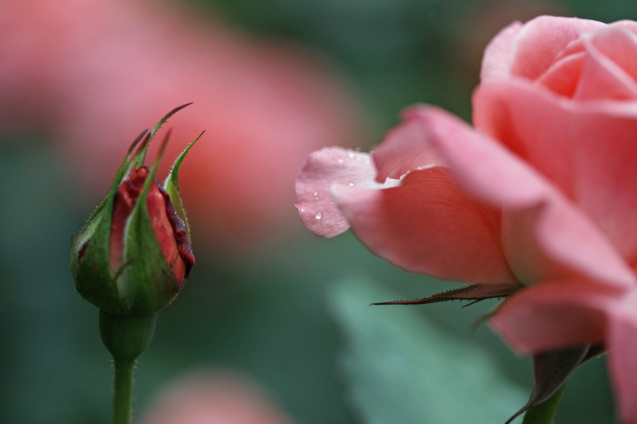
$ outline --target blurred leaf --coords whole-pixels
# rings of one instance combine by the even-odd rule
[[[331,298],[332,311],[343,331],[347,346],[342,362],[351,400],[366,424],[484,423],[503,423],[528,396],[527,391],[504,378],[501,370],[492,358],[472,340],[462,340],[442,331],[419,315],[417,308],[407,307],[369,307],[374,300],[391,298],[396,296],[368,281],[360,280],[339,281],[332,289]]]

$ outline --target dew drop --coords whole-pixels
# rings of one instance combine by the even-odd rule
[[[318,220],[322,219],[323,214],[321,213],[323,212],[319,211],[315,214],[315,218]]]
[[[339,158],[338,161],[339,164],[343,164],[344,163],[344,159],[343,158]]]
[[[313,194],[313,195],[315,198],[315,200],[319,200],[320,198],[319,192],[317,191],[316,190]]]
[[[355,156],[354,152],[351,151],[348,153],[348,157],[351,159],[353,159]]]
[[[351,181],[347,184],[351,187],[352,187],[356,184],[352,181]]]

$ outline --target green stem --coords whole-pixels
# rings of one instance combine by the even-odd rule
[[[563,384],[552,396],[545,401],[529,409],[524,416],[523,424],[553,424],[553,420],[559,404],[565,386]]]
[[[113,399],[113,407],[112,424],[130,424],[132,417],[132,399],[133,377],[135,361],[122,361],[114,360],[114,367],[115,375]]]
[[[128,315],[112,314],[100,309],[100,333],[105,346],[113,356],[115,377],[113,399],[113,424],[131,424],[131,415],[133,380],[133,376],[136,359],[148,346],[154,333],[156,320],[156,315]]]

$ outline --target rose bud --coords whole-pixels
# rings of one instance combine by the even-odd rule
[[[192,142],[178,158],[163,186],[156,181],[155,174],[169,136],[164,139],[156,160],[151,169],[143,165],[146,152],[153,136],[160,126],[173,114],[184,106],[175,109],[162,119],[152,131],[142,133],[133,143],[124,160],[106,197],[91,216],[72,242],[71,266],[78,293],[102,310],[111,314],[141,315],[153,314],[167,306],[177,295],[195,260],[191,249],[189,230],[177,182],[178,171],[188,151],[198,139]]]

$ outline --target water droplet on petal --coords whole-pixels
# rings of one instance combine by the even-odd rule
[[[315,218],[318,220],[322,219],[323,214],[321,213],[323,212],[319,211],[315,214]]]
[[[352,187],[356,184],[352,181],[351,181],[347,184],[351,187]]]
[[[353,159],[355,156],[354,152],[351,151],[348,153],[348,157],[351,159]]]
[[[339,158],[338,161],[339,164],[343,164],[344,163],[344,159],[343,158]]]
[[[320,198],[319,192],[317,191],[316,190],[313,194],[313,195],[315,198],[315,200],[319,200]]]

